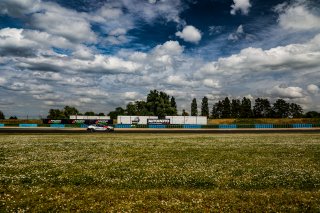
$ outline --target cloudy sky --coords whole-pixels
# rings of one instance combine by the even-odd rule
[[[320,1],[314,0],[152,0],[0,0],[0,109],[8,116],[13,115],[34,117],[45,116],[50,108],[61,108],[66,105],[75,106],[82,112],[91,111],[107,113],[118,106],[124,107],[130,101],[146,98],[149,91],[155,89],[164,91],[176,98],[180,110],[184,108],[189,111],[192,98],[197,97],[199,106],[202,96],[208,96],[211,105],[224,97],[237,98],[248,97],[253,100],[258,97],[264,97],[273,100],[280,98],[303,105],[304,110],[320,110],[319,88],[320,84]]]

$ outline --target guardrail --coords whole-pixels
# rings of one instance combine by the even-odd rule
[[[65,125],[63,124],[50,124],[50,127],[55,128],[65,128]]]
[[[167,125],[163,124],[149,124],[151,125],[143,124],[120,124],[112,125],[116,128],[152,128],[156,129],[171,128],[195,129],[238,129],[242,128],[247,129],[251,128],[252,129],[265,129],[288,128],[320,128],[320,124],[300,123],[295,124],[222,124],[208,125],[186,124],[171,124]],[[41,127],[64,128],[87,128],[87,124],[40,124],[42,125],[36,124],[14,124],[16,125],[10,124],[0,124],[0,128],[7,127],[20,127],[25,128],[32,127],[30,128]]]
[[[19,124],[19,127],[38,127],[38,124]]]

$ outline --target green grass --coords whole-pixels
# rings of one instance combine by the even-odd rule
[[[204,134],[94,134],[38,135],[34,134],[18,135],[9,135],[1,134],[0,139],[0,212],[62,212],[80,211],[89,212],[178,212],[182,211],[205,212],[230,212],[249,211],[258,212],[265,211],[272,212],[303,211],[320,212],[320,134],[240,134],[234,135]]]

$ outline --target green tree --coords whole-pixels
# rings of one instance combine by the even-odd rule
[[[222,118],[223,105],[222,101],[219,101],[213,105],[211,115],[213,116],[211,117],[217,119]]]
[[[66,118],[69,118],[71,114],[72,115],[78,115],[79,113],[79,112],[75,107],[71,107],[67,105],[67,106],[64,107],[64,114]]]
[[[147,108],[147,103],[144,101],[136,101],[135,104],[137,112],[137,115],[144,116],[150,115],[150,113]]]
[[[201,116],[204,116],[209,117],[209,112],[208,99],[205,95],[202,100],[201,107]]]
[[[147,107],[149,112],[153,115],[157,115],[159,106],[160,105],[160,101],[159,92],[156,90],[152,90],[152,92],[151,90],[147,96]]]
[[[183,109],[182,112],[182,116],[189,116],[189,113],[185,111],[187,110]]]
[[[304,116],[304,117],[309,118],[320,118],[320,113],[319,113],[315,111],[311,111],[307,112]]]
[[[97,116],[105,116],[105,114],[101,112],[97,114],[99,115]]]
[[[17,120],[18,119],[17,116],[10,116],[10,118],[8,119]]]
[[[95,113],[91,111],[87,112],[85,112],[84,115],[87,116],[95,116]]]
[[[303,114],[303,110],[301,106],[295,103],[291,103],[289,106],[289,116],[293,117],[294,118],[301,118]]]
[[[135,104],[135,103],[130,102],[130,103],[127,104],[126,109],[126,114],[129,115],[137,115],[137,108]]]
[[[222,107],[223,105],[222,112],[222,118],[230,118],[231,116],[231,105],[230,101],[228,97],[226,97],[222,102]]]
[[[241,107],[241,103],[239,99],[232,99],[231,104],[231,117],[234,118],[239,118],[240,116]]]
[[[243,118],[251,118],[252,116],[251,101],[249,98],[243,97],[241,104],[240,117]]]
[[[49,119],[66,119],[66,117],[63,111],[59,109],[51,109],[50,108],[49,113],[47,117]]]
[[[117,116],[124,115],[125,115],[125,110],[121,107],[117,107],[115,110],[108,113],[108,117],[109,115],[111,119],[117,119]]]
[[[253,116],[256,118],[264,118],[271,117],[271,112],[272,108],[270,103],[268,99],[258,98],[255,100],[255,104],[253,108]]]
[[[174,97],[172,95],[170,102],[170,106],[171,104],[172,111],[171,115],[177,115],[177,105]]]
[[[273,117],[278,118],[287,118],[289,116],[290,104],[285,101],[286,100],[281,99],[277,99],[275,103],[273,105],[272,109],[273,113]]]
[[[197,116],[198,115],[197,102],[195,97],[192,101],[191,106],[191,116]]]
[[[0,112],[0,118],[1,120],[5,119],[4,113],[1,111]]]

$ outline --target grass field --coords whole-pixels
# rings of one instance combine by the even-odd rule
[[[258,212],[320,212],[320,134],[239,134],[235,135],[205,134],[94,134],[38,135],[34,134],[18,135],[0,135],[0,212],[72,212],[76,211],[87,212],[179,212],[183,211],[200,212],[239,212],[243,211]]]

